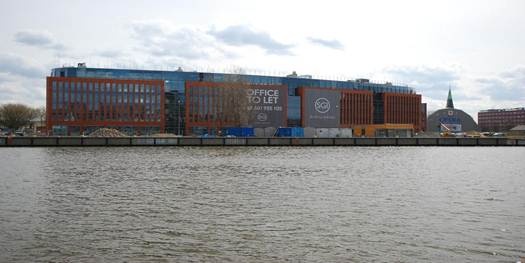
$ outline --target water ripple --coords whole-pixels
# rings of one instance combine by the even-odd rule
[[[428,261],[437,262],[491,262],[498,261],[515,262],[525,255],[525,179],[522,175],[525,148],[397,147],[235,147],[229,148],[205,147],[115,148],[0,148],[0,262],[201,262],[205,261],[262,262],[302,261],[309,262],[385,261],[408,262]]]

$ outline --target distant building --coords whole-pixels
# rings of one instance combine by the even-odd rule
[[[514,127],[518,125],[525,125],[525,108],[513,108],[511,109],[493,109],[485,110],[478,112],[478,120],[479,126],[482,131],[498,132],[507,131]]]
[[[421,103],[421,115],[420,113],[421,118],[421,122],[420,127],[421,127],[421,131],[425,132],[426,131],[427,123],[427,104],[425,103]]]
[[[429,115],[427,121],[427,132],[443,132],[447,131],[455,133],[456,132],[477,131],[479,130],[478,126],[471,116],[459,109],[455,109],[452,98],[451,90],[449,89],[447,101],[446,108],[438,110]]]
[[[525,125],[519,125],[511,129],[507,132],[507,136],[514,136],[521,137],[525,137]]]

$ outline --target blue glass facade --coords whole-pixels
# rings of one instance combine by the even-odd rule
[[[126,79],[163,80],[167,82],[166,91],[176,91],[180,93],[184,93],[184,82],[189,81],[223,82],[226,76],[233,74],[193,72],[172,71],[136,70],[96,68],[67,67],[52,69],[51,76],[56,77],[76,77],[97,78]],[[367,90],[376,93],[390,92],[397,93],[415,93],[412,88],[405,86],[400,86],[389,84],[383,84],[373,83],[366,81],[339,81],[292,77],[260,76],[262,75],[242,75],[242,78],[253,84],[274,85],[288,85],[289,96],[296,96],[296,89],[301,86],[310,87]]]

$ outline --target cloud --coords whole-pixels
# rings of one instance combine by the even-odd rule
[[[165,34],[163,27],[162,22],[158,21],[144,21],[140,22],[136,22],[131,25],[134,32],[140,36],[144,36],[146,38],[150,38],[156,36],[160,36]]]
[[[328,40],[319,38],[309,37],[308,40],[312,43],[326,47],[338,50],[342,50],[344,49],[344,45],[339,41],[335,39],[331,40]]]
[[[8,73],[2,72],[0,72],[0,84],[1,84],[10,80],[9,75],[8,77]]]
[[[40,106],[45,105],[45,80],[41,79],[31,79],[19,77],[9,78],[4,82],[0,82],[0,104],[9,103],[22,103],[27,104],[31,106]]]
[[[95,51],[91,54],[93,55],[101,57],[110,58],[118,58],[124,56],[124,52],[119,50],[111,49],[107,49],[109,50],[101,50]]]
[[[208,31],[208,33],[224,43],[234,46],[243,46],[250,45],[259,47],[266,51],[268,54],[285,55],[292,55],[292,52],[289,50],[294,46],[281,43],[272,38],[268,33],[260,31],[256,31],[246,26],[242,25],[233,25],[235,26],[230,26],[222,30],[218,30],[212,29]]]
[[[133,37],[141,43],[141,48],[149,54],[154,56],[173,57],[191,60],[216,58],[231,57],[232,54],[216,44],[215,40],[205,32],[196,28],[187,27],[177,28],[172,28],[167,24],[156,21],[148,21],[144,22],[137,22],[132,24],[131,28],[133,32]]]
[[[445,107],[449,84],[452,88],[452,93],[455,106],[468,112],[471,116],[475,117],[478,110],[492,108],[507,108],[523,106],[525,99],[525,67],[521,66],[510,70],[495,74],[491,76],[477,77],[463,73],[459,69],[452,67],[447,68],[433,67],[398,67],[386,69],[384,74],[394,81],[405,83],[414,88],[425,97],[425,102],[429,103],[428,106],[429,111]]]
[[[18,56],[7,54],[0,54],[0,73],[5,73],[7,74],[21,76],[29,78],[41,78],[45,75],[45,71],[40,68],[34,66],[29,63],[22,58]]]
[[[499,100],[525,102],[525,67],[521,66],[511,70],[500,73],[493,77],[479,78],[475,79],[475,83],[481,87],[483,94],[487,95],[493,100]]]
[[[49,64],[34,60],[14,54],[4,53],[0,53],[0,104],[7,103],[23,103],[32,106],[40,106],[45,105],[46,82],[45,77],[49,72],[50,66]]]
[[[386,69],[384,72],[388,78],[394,82],[403,83],[416,89],[418,92],[427,97],[438,100],[446,100],[447,93],[450,86],[455,87],[455,83],[461,78],[457,70],[434,67],[418,66],[420,67],[394,67]],[[455,99],[456,99],[460,93],[452,91]]]
[[[25,59],[19,56],[10,54],[0,54],[0,104],[13,102],[30,104],[31,106],[43,105],[45,100],[45,71],[41,68],[34,66]]]
[[[219,61],[225,59],[233,59],[239,57],[239,46],[253,46],[261,48],[268,54],[292,55],[290,49],[293,45],[286,45],[275,40],[266,33],[253,30],[244,26],[231,26],[221,30],[200,28],[187,26],[183,27],[175,26],[169,22],[158,20],[151,21],[139,21],[131,24],[132,37],[139,43],[138,50],[146,54],[159,59],[194,61],[198,60],[205,61]],[[105,56],[101,52],[100,56]]]
[[[14,34],[14,38],[16,42],[30,46],[48,49],[57,50],[61,50],[65,49],[65,46],[57,42],[49,32],[43,31],[40,32],[36,31],[20,31]]]

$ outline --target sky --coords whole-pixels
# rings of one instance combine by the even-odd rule
[[[455,107],[465,111],[477,120],[477,112],[482,109],[525,107],[525,1],[482,1],[431,1],[378,1],[286,1],[282,0],[246,1],[213,0],[171,1],[126,1],[72,0],[68,1],[0,0],[0,104],[14,102],[37,106],[45,106],[45,78],[52,68],[75,65],[83,61],[90,67],[173,70],[177,69],[220,72],[231,72],[241,68],[247,73],[283,76],[295,71],[301,75],[311,75],[315,78],[346,80],[365,78],[377,83],[391,82],[412,87],[423,96],[429,112],[442,108],[446,105],[448,89],[452,89]]]

